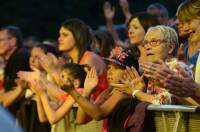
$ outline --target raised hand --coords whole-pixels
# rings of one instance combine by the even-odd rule
[[[46,92],[46,86],[43,81],[39,80],[34,80],[31,87],[31,90],[37,94],[38,95],[40,95]]]
[[[145,84],[143,80],[143,76],[139,76],[139,75],[135,68],[134,67],[128,68],[130,67],[127,67],[124,73],[124,75],[121,80],[123,84],[124,83],[127,86],[125,87],[123,86],[124,93],[125,91],[126,93],[131,95],[133,91],[138,90],[144,91],[142,90],[145,88]]]
[[[17,74],[18,77],[22,80],[24,80],[32,84],[34,80],[39,80],[41,75],[41,72],[36,68],[32,67],[30,68],[34,71],[19,71]]]
[[[123,48],[118,46],[119,47],[114,47],[116,48],[112,49],[111,54],[109,58],[111,58],[120,54],[123,50]]]
[[[120,6],[124,9],[128,9],[129,8],[129,4],[127,0],[119,0],[119,2]]]
[[[40,64],[43,68],[44,69],[48,72],[50,72],[55,69],[56,69],[57,58],[53,55],[49,53],[48,55],[47,55],[43,53],[42,52],[39,56],[39,60]]]
[[[162,79],[161,82],[164,87],[170,91],[170,93],[177,95],[181,97],[191,97],[196,95],[199,96],[199,92],[196,92],[198,87],[199,87],[198,85],[193,79],[183,68],[179,67],[179,74],[169,70],[170,69],[164,69],[161,71],[159,71],[159,74],[162,74],[162,76],[165,76],[165,79]]]
[[[94,68],[96,67],[92,67],[88,73],[87,74],[86,78],[84,82],[84,94],[90,95],[90,93],[94,90],[97,85],[99,80],[96,69]]]
[[[123,13],[126,18],[126,22],[128,22],[129,18],[130,20],[131,14],[129,8],[129,4],[127,0],[120,0],[119,3],[122,9]]]
[[[112,5],[107,1],[106,1],[103,6],[104,14],[106,20],[112,20],[114,18],[115,14],[115,8],[110,6]]]
[[[158,71],[164,68],[168,68],[168,66],[161,60],[157,60],[159,61],[151,62],[144,62],[140,63],[140,67],[144,72],[144,74],[142,74],[148,78],[151,78],[155,80],[157,80],[163,77],[164,76],[159,76],[157,73]]]

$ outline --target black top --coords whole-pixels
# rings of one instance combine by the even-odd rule
[[[107,128],[109,132],[125,132],[125,129],[124,131],[123,126],[127,117],[128,117],[128,115],[134,112],[134,108],[139,102],[139,101],[131,97],[130,98],[124,99],[119,102],[115,107],[112,113],[109,115],[108,120],[108,125],[107,123],[108,128]]]
[[[23,48],[19,48],[21,49],[16,49],[14,53],[12,54],[7,63],[5,68],[4,81],[4,85],[5,91],[8,91],[12,89],[14,85],[15,86],[16,86],[15,81],[15,80],[17,77],[17,72],[21,70],[28,71],[30,70],[29,65],[29,61],[30,53],[27,49]]]

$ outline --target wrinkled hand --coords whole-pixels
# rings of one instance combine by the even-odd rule
[[[193,79],[184,69],[180,68],[179,69],[179,73],[180,75],[174,72],[169,70],[170,69],[164,69],[158,72],[159,75],[160,73],[160,76],[163,76],[163,79],[160,80],[162,85],[167,89],[169,89],[169,92],[175,95],[177,95],[181,97],[186,97],[199,96],[197,92],[196,92],[199,86],[198,85]]]
[[[84,84],[84,93],[88,95],[93,91],[95,90],[93,89],[95,89],[97,85],[99,80],[96,69],[94,68],[96,67],[92,67],[91,69],[87,74]]]
[[[140,67],[144,72],[144,74],[142,74],[148,78],[152,78],[151,79],[159,81],[158,80],[163,76],[160,76],[156,73],[159,71],[163,69],[168,69],[168,66],[161,60],[157,60],[159,61],[151,62],[142,62],[140,63]]]
[[[104,14],[106,20],[112,20],[114,18],[115,14],[115,8],[110,6],[112,5],[107,1],[106,1],[103,6]]]

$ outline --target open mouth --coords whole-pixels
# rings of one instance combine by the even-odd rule
[[[148,56],[155,55],[153,53],[147,53],[146,56]]]

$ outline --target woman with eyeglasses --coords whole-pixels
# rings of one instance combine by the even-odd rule
[[[161,68],[168,67],[178,73],[179,73],[178,68],[179,67],[183,67],[192,77],[192,72],[190,68],[185,64],[182,62],[178,62],[176,58],[175,57],[177,52],[178,44],[178,36],[175,30],[167,26],[163,26],[159,25],[160,26],[151,27],[147,32],[144,38],[143,46],[145,50],[146,56],[146,61],[141,63],[141,65],[140,65],[144,72],[143,75],[148,78],[147,90],[143,89],[140,88],[138,81],[137,81],[139,77],[136,75],[134,75],[134,73],[131,69],[127,69],[127,73],[125,73],[124,78],[124,83],[132,85],[131,90],[132,88],[132,95],[136,97],[138,100],[143,101],[149,102],[155,104],[172,104],[177,103],[177,98],[176,98],[163,87],[163,85],[159,85],[163,82],[159,82],[160,78],[156,77],[155,79],[154,75],[156,74],[156,70]],[[192,101],[194,100],[189,99],[185,101],[187,101],[190,103],[196,103]]]

